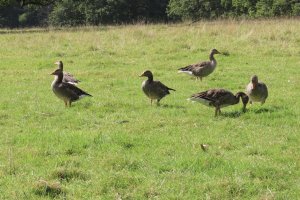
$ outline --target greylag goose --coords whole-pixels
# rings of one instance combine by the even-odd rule
[[[157,100],[157,105],[159,105],[159,101],[164,97],[169,94],[170,94],[169,90],[171,90],[176,91],[173,89],[168,87],[159,81],[154,81],[153,79],[153,75],[151,71],[147,70],[140,75],[140,77],[147,77],[148,79],[142,82],[142,89],[145,94],[150,98],[151,103],[151,105],[153,100]]]
[[[221,54],[218,50],[214,49],[212,49],[209,57],[210,61],[206,61],[195,64],[189,65],[185,67],[177,69],[179,70],[178,73],[185,73],[189,75],[194,76],[198,79],[199,79],[199,77],[202,82],[202,78],[207,76],[212,73],[215,69],[217,65],[217,62],[215,58],[214,57],[215,54]]]
[[[246,94],[242,92],[238,92],[238,93],[234,95],[233,93],[227,90],[223,89],[211,89],[206,91],[194,94],[189,98],[189,100],[199,102],[207,106],[211,107],[215,107],[215,116],[222,113],[220,109],[227,106],[234,105],[239,103],[241,97],[243,104],[243,109],[244,113],[246,110],[246,106],[249,100],[249,98]]]
[[[56,77],[55,78],[51,85],[53,91],[56,96],[64,101],[66,107],[68,106],[70,107],[72,102],[74,102],[86,96],[93,96],[80,89],[74,85],[69,83],[63,82],[63,73],[61,69],[57,69],[50,75],[54,75]]]
[[[59,66],[57,67],[62,70],[60,71],[63,71],[63,82],[69,83],[72,84],[77,85],[80,81],[76,79],[73,75],[67,72],[64,72],[63,69],[63,62],[61,61],[56,61],[58,62],[53,63]]]
[[[261,102],[261,104],[264,104],[268,96],[268,89],[266,85],[262,82],[260,82],[258,81],[258,77],[255,75],[254,74],[251,78],[251,82],[247,85],[246,90],[246,92],[250,99],[250,104],[252,104],[252,102]]]

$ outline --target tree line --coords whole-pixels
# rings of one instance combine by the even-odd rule
[[[268,17],[289,16],[300,16],[300,0],[0,0],[0,27],[11,27],[52,26],[71,26],[90,25],[111,24],[134,23],[138,22],[149,23],[190,20],[245,17],[250,18]]]

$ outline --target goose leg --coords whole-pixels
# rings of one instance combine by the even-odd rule
[[[242,109],[242,110],[245,114],[246,110],[246,106],[244,105]]]
[[[66,108],[68,106],[67,101],[64,101],[65,105]]]
[[[216,117],[221,114],[221,112],[220,107],[216,107],[215,112],[215,117]]]
[[[151,107],[152,105],[152,99],[150,99]]]
[[[160,102],[159,104],[160,100],[161,99],[157,99],[157,106],[160,106]]]

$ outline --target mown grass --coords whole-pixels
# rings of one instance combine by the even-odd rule
[[[0,104],[0,199],[48,199],[52,198],[83,199],[298,199],[300,195],[299,186],[299,131],[300,97],[299,88],[300,22],[296,20],[270,20],[266,21],[232,21],[200,22],[190,26],[185,24],[165,25],[141,25],[106,27],[92,27],[47,31],[27,30],[16,33],[2,30],[0,36],[0,89],[1,93]],[[214,110],[186,100],[191,94],[211,88],[223,87],[235,92],[242,91],[254,73],[269,86],[269,97],[265,105],[253,104],[245,114],[241,112],[241,105],[224,108],[222,117],[214,118]],[[82,81],[79,86],[94,96],[75,103],[71,108],[64,108],[63,102],[56,98],[49,87],[54,77],[49,75],[56,67],[52,64],[57,60],[63,60],[66,69]],[[161,107],[152,106],[140,89],[143,79],[137,76],[146,69],[152,70],[156,79],[177,90],[161,101]],[[208,53],[213,47],[227,54],[217,56],[218,66],[215,72],[201,82],[176,72],[178,67],[208,59]],[[208,151],[203,152],[200,147],[202,143],[210,145]]]

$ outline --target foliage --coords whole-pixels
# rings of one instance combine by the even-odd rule
[[[259,17],[289,16],[299,16],[297,9],[297,5],[296,1],[274,0],[215,0],[211,1],[205,0],[170,0],[168,7],[168,16],[183,19],[196,19],[211,18],[231,16],[236,17],[240,16]]]
[[[85,25],[91,25],[119,23],[127,23],[139,21],[157,21],[166,18],[165,8],[168,2],[167,0],[156,0],[152,1],[146,0],[88,0],[83,2],[75,1],[69,1],[70,4],[75,4],[73,3],[78,2],[76,8],[82,17],[83,15]],[[56,4],[59,6],[66,7],[61,3]],[[56,9],[55,7],[53,13]],[[55,15],[55,13],[52,14]]]
[[[181,20],[211,19],[231,17],[250,17],[254,18],[259,17],[296,16],[300,16],[300,5],[298,1],[275,0],[53,0],[49,1],[43,0],[0,0],[0,27],[33,26],[45,26],[49,25],[58,26],[70,26],[129,23],[144,22],[142,23],[163,22]]]
[[[74,26],[83,25],[85,22],[84,15],[80,11],[78,8],[80,5],[79,1],[73,0],[62,0],[62,1],[54,6],[53,10],[50,14],[49,19],[49,23],[55,26]]]

